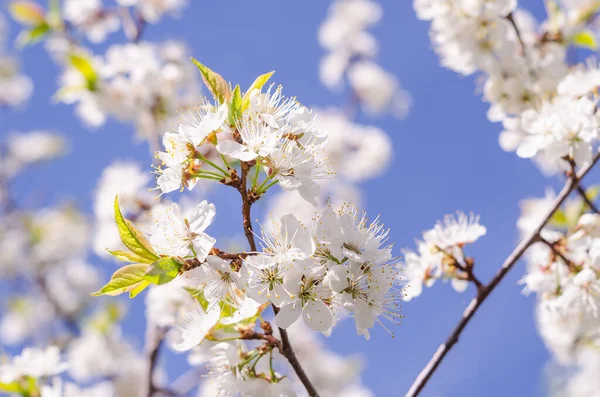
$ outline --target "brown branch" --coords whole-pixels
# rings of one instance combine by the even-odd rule
[[[266,342],[269,346],[273,348],[277,348],[282,354],[284,349],[281,341],[276,338],[272,335],[272,330],[270,324],[267,322],[262,322],[261,327],[266,330],[263,334],[255,331],[251,329],[245,329],[240,331],[240,339],[247,340],[261,340]]]
[[[424,368],[417,377],[407,393],[404,397],[414,397],[419,395],[433,374],[450,350],[458,341],[467,324],[471,321],[480,306],[497,286],[530,246],[535,242],[539,241],[540,233],[555,212],[578,185],[579,181],[590,171],[600,158],[600,154],[596,154],[592,162],[573,177],[567,180],[564,187],[556,198],[551,208],[537,227],[525,238],[518,245],[506,259],[497,273],[489,283],[478,291],[477,295],[470,303],[463,313],[461,319],[444,343],[440,345],[432,357]]]
[[[210,255],[218,256],[222,259],[227,260],[244,259],[249,256],[253,256],[258,254],[255,252],[250,252],[232,253],[228,253],[215,247],[210,250]]]
[[[540,235],[538,238],[540,242],[541,242],[550,248],[550,249],[555,256],[560,258],[569,268],[569,269],[573,270],[577,268],[577,265],[570,260],[556,247],[556,243],[552,243],[547,240]]]
[[[241,168],[240,183],[236,186],[242,198],[242,211],[244,231],[245,235],[250,247],[251,251],[256,252],[257,248],[252,227],[251,211],[251,207],[253,203],[253,198],[248,194],[247,185],[247,176],[252,164],[248,162],[241,161]],[[307,376],[303,368],[298,360],[292,347],[286,329],[279,328],[281,339],[281,348],[278,347],[282,355],[287,359],[306,389],[309,397],[320,397],[318,393]],[[272,305],[275,315],[279,309],[274,305]]]
[[[597,214],[600,214],[600,212],[593,202],[589,198],[587,195],[586,190],[581,184],[577,184],[577,191],[581,197],[590,209]],[[569,178],[577,178],[576,168],[576,164],[573,159],[567,157],[562,158],[570,164],[570,170],[564,174]]]
[[[463,272],[467,276],[460,275],[459,279],[464,279],[468,281],[473,282],[479,291],[483,286],[482,282],[476,277],[473,271],[474,264],[474,260],[471,258],[466,258],[464,267],[457,258],[446,250],[438,246],[436,248],[443,253],[452,261],[451,266],[455,267]]]
[[[288,361],[305,387],[310,397],[319,397],[319,395],[306,374],[295,353],[291,344],[287,331],[283,328],[279,328],[281,339],[281,347],[280,352]],[[272,303],[272,307],[275,314],[279,313],[279,309]]]
[[[242,211],[244,232],[250,246],[250,249],[255,252],[257,251],[257,247],[255,242],[254,237],[252,226],[251,211],[252,202],[249,198],[247,187],[247,176],[250,169],[250,165],[246,162],[241,162],[241,175],[240,184],[238,189],[240,192],[242,199]]]

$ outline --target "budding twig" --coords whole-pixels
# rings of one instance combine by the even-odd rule
[[[600,158],[600,154],[596,154],[592,162],[573,177],[567,180],[564,187],[556,198],[552,206],[538,225],[526,238],[522,240],[509,256],[505,260],[500,269],[491,281],[486,285],[479,289],[477,295],[470,303],[463,313],[461,319],[444,343],[440,345],[432,357],[424,368],[417,377],[407,393],[404,397],[413,397],[418,396],[450,350],[458,341],[467,324],[470,322],[480,306],[514,266],[529,247],[540,239],[540,233],[556,211],[573,191],[576,190],[580,180],[593,168]]]

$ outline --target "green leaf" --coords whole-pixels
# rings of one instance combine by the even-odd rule
[[[36,43],[43,39],[50,31],[50,27],[47,23],[43,23],[29,30],[23,31],[19,34],[16,41],[19,47],[24,47],[28,45]]]
[[[584,30],[575,34],[571,38],[571,42],[575,45],[580,47],[587,48],[595,51],[598,47],[596,36],[593,32],[588,30]]]
[[[136,255],[143,258],[151,263],[159,259],[159,257],[144,236],[135,227],[131,222],[124,218],[120,210],[118,199],[116,195],[114,205],[115,219],[121,240],[125,245],[128,248]]]
[[[183,265],[173,258],[169,257],[165,257],[156,261],[150,265],[145,274],[145,279],[155,284],[160,285],[165,284],[171,281],[178,276],[181,268]]]
[[[23,389],[19,383],[15,381],[16,382],[8,383],[4,383],[0,382],[0,391],[8,393],[22,393]]]
[[[141,282],[134,287],[130,290],[129,291],[129,298],[134,298],[140,293],[147,287],[151,284],[151,282],[146,280],[142,282]]]
[[[200,290],[188,287],[184,287],[192,296],[193,298],[197,300],[206,313],[207,309],[208,310],[209,303],[204,296],[204,294],[203,290]]]
[[[276,71],[271,71],[271,72],[258,76],[252,84],[245,93],[243,97],[242,104],[242,112],[246,110],[250,103],[250,96],[253,90],[260,90],[268,81],[275,72]]]
[[[24,0],[14,1],[10,4],[9,10],[11,15],[16,21],[25,25],[36,26],[40,25],[45,23],[45,16],[44,9],[38,4],[32,1]]]
[[[236,84],[235,90],[234,88],[233,94],[229,103],[229,109],[228,116],[229,124],[233,126],[237,123],[235,122],[240,119],[242,114],[242,100],[240,86]]]
[[[552,226],[560,228],[564,228],[568,227],[568,222],[566,214],[564,210],[560,208],[554,212],[549,222]]]
[[[108,252],[119,260],[127,262],[142,263],[153,264],[154,260],[147,259],[140,256],[132,252],[128,252],[120,250],[110,251],[112,250],[107,250]]]
[[[195,59],[191,58],[200,71],[203,80],[205,84],[210,91],[214,98],[221,104],[228,102],[231,96],[231,91],[229,85],[223,77],[209,68],[199,62]]]
[[[81,73],[86,80],[88,90],[95,91],[97,85],[98,75],[89,59],[81,55],[75,54],[71,54],[69,57],[70,64]]]
[[[92,294],[92,296],[108,295],[113,296],[119,295],[125,292],[129,292],[131,298],[135,297],[138,294],[151,283],[145,279],[145,274],[149,267],[147,264],[131,264],[118,269],[112,276],[110,281],[100,290]]]

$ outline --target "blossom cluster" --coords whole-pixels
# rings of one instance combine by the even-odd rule
[[[205,382],[201,384],[200,395],[205,397],[241,395],[245,397],[264,396],[290,397],[303,394],[303,386],[295,376],[283,375],[291,371],[286,360],[277,349],[271,350],[254,341],[240,338],[240,332],[249,336],[260,306],[249,298],[238,299],[239,307],[235,308],[226,303],[213,308],[196,289],[198,285],[196,277],[180,277],[170,283],[152,288],[146,298],[147,316],[151,325],[168,329],[166,337],[169,347],[175,351],[188,351],[188,361],[191,366],[199,368],[206,366],[209,371]],[[291,340],[296,347],[297,356],[315,385],[323,395],[336,396],[354,395],[367,397],[372,395],[360,382],[359,374],[361,367],[359,358],[347,359],[327,350],[313,332],[301,323],[296,323],[288,329]],[[278,339],[279,331],[273,328],[273,336]]]
[[[466,291],[469,282],[474,281],[472,270],[474,266],[474,258],[467,257],[464,252],[464,246],[473,243],[486,234],[486,228],[479,223],[479,217],[472,214],[468,215],[459,211],[456,215],[447,215],[442,222],[438,222],[432,229],[423,232],[422,240],[417,241],[417,250],[405,250],[402,264],[404,281],[407,285],[405,291],[405,299],[410,300],[420,295],[424,287],[431,287],[437,279],[450,280],[453,288],[458,292]]]
[[[547,174],[569,169],[571,162],[579,166],[589,164],[592,151],[597,147],[598,127],[595,90],[598,85],[598,65],[594,62],[568,70],[567,53],[570,46],[595,46],[595,36],[588,28],[595,14],[594,5],[586,2],[574,3],[563,2],[548,8],[548,20],[540,24],[526,10],[518,9],[516,0],[475,1],[471,2],[414,0],[414,6],[419,18],[431,21],[430,36],[443,65],[463,75],[482,72],[484,76],[482,89],[485,100],[491,104],[487,117],[492,121],[503,122],[504,130],[500,136],[500,144],[503,149],[515,152],[521,158],[533,158]]]
[[[24,27],[17,40],[23,46],[44,40],[46,49],[62,71],[55,99],[66,104],[75,104],[76,115],[87,125],[96,128],[104,124],[110,116],[120,121],[134,124],[138,137],[148,140],[158,148],[157,137],[176,117],[177,109],[190,106],[198,100],[199,88],[196,75],[187,61],[185,45],[177,41],[166,41],[162,43],[143,42],[142,37],[146,25],[158,22],[164,14],[177,14],[188,2],[184,0],[118,0],[116,5],[107,5],[103,0],[70,0],[51,3],[47,10],[33,0],[14,0],[10,6],[12,17]],[[91,45],[97,45],[105,41],[109,35],[122,28],[130,42],[126,44],[111,44],[103,55],[97,55],[80,37],[85,36]],[[9,77],[17,72],[1,74]],[[2,94],[11,92],[8,88]],[[15,93],[11,98],[18,98]]]
[[[227,177],[233,182],[238,175],[231,175],[224,157],[222,167],[209,159],[211,155],[216,162],[222,162],[218,156],[226,156],[234,161],[253,162],[256,172],[252,183],[258,196],[275,183],[287,190],[296,190],[306,200],[316,206],[320,189],[316,180],[332,177],[328,162],[323,155],[323,148],[327,135],[316,128],[314,114],[294,98],[287,98],[283,96],[281,87],[271,87],[263,94],[259,88],[268,80],[272,73],[259,77],[242,98],[238,87],[234,94],[239,96],[239,108],[232,107],[230,103],[210,103],[205,99],[200,105],[186,113],[176,132],[166,133],[163,138],[164,152],[159,152],[158,156],[164,166],[158,169],[158,187],[164,194],[185,187],[192,189],[201,178],[220,180]],[[266,174],[262,184],[256,185],[260,169]]]
[[[541,232],[539,241],[532,246],[527,253],[528,272],[521,280],[526,295],[533,293],[537,296],[536,313],[539,332],[547,346],[560,365],[576,367],[576,373],[567,379],[566,384],[556,386],[565,395],[575,397],[589,395],[586,391],[588,387],[593,389],[596,382],[594,376],[590,377],[600,366],[597,351],[600,342],[597,331],[600,324],[600,271],[598,265],[598,256],[600,244],[600,215],[590,209],[581,196],[571,199],[554,214],[550,222]],[[538,213],[548,211],[551,205],[548,199],[527,199],[519,224],[520,229],[526,233]],[[586,192],[589,199],[593,199],[598,192],[594,187]]]
[[[116,32],[122,25],[126,34],[133,38],[140,34],[137,30],[142,28],[139,24],[152,23],[157,23],[164,14],[178,14],[186,4],[187,0],[116,0],[116,7],[107,6],[103,0],[65,0],[62,11],[62,18],[84,34],[93,43],[103,42],[110,34]]]
[[[93,56],[83,49],[73,49],[64,55],[67,60],[64,71],[60,78],[60,86],[56,99],[68,104],[76,104],[76,113],[87,124],[94,127],[104,124],[109,116],[113,117],[123,122],[130,122],[134,124],[139,137],[145,139],[157,139],[157,131],[163,131],[177,116],[176,111],[182,107],[191,106],[198,98],[199,89],[195,71],[187,59],[185,46],[179,42],[172,41],[159,44],[144,42],[111,46],[103,57]]]
[[[408,92],[403,89],[395,76],[378,65],[374,59],[378,52],[377,40],[367,29],[377,24],[381,18],[383,13],[380,5],[372,0],[336,0],[330,6],[327,18],[320,27],[318,34],[319,42],[328,52],[322,59],[320,65],[320,77],[323,84],[330,89],[335,89],[341,86],[346,76],[354,96],[361,104],[368,113],[377,114],[389,111],[400,118],[404,117],[410,107],[411,100]]]
[[[277,326],[286,329],[301,318],[310,328],[329,334],[341,314],[348,313],[354,317],[358,333],[368,338],[370,329],[376,322],[381,324],[380,316],[395,324],[401,320],[399,303],[402,291],[399,287],[399,272],[389,246],[385,245],[387,232],[377,220],[369,224],[366,216],[351,206],[337,212],[327,208],[309,227],[302,226],[292,214],[286,215],[274,224],[274,233],[263,233],[261,253],[246,256],[240,264],[236,258],[229,260],[213,254],[216,239],[205,233],[215,215],[215,206],[204,201],[183,215],[175,202],[159,214],[148,241],[158,254],[184,258],[191,258],[203,264],[183,274],[190,279],[189,286],[202,295],[208,306],[208,315],[215,314],[207,320],[201,311],[190,313],[188,325],[197,326],[205,321],[210,321],[206,332],[216,324],[222,302],[228,302],[235,307],[247,308],[253,316],[260,306],[269,303],[278,308],[275,319]],[[186,334],[193,338],[202,338],[202,333],[197,330]]]

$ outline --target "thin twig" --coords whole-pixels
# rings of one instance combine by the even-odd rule
[[[592,162],[573,177],[568,179],[563,188],[541,222],[526,238],[522,240],[509,256],[505,260],[500,269],[489,284],[478,290],[477,296],[473,299],[463,313],[461,319],[444,343],[440,345],[432,357],[424,368],[417,377],[407,393],[404,397],[414,397],[419,395],[433,374],[450,350],[458,341],[465,327],[471,320],[480,306],[503,279],[510,270],[517,262],[528,248],[535,242],[539,241],[540,233],[555,212],[578,185],[579,181],[590,171],[600,158],[600,154],[596,154]]]
[[[166,393],[166,389],[163,389],[154,383],[154,375],[158,362],[159,352],[165,336],[165,330],[156,327],[154,331],[151,335],[148,335],[148,344],[147,348],[148,360],[147,391],[148,390],[147,397],[153,397],[155,393]]]
[[[474,283],[478,290],[483,288],[483,284],[475,275],[473,271],[473,266],[474,262],[472,258],[466,258],[464,267],[457,258],[446,250],[438,246],[437,249],[443,253],[454,262],[451,264],[466,274],[466,280]]]
[[[514,17],[513,13],[511,13],[505,17],[509,21],[512,26],[514,30],[522,50],[523,57],[527,60],[527,54],[526,47],[519,28],[518,27],[514,18]]]
[[[599,210],[596,206],[589,198],[587,195],[586,191],[582,186],[578,185],[577,190],[580,195],[589,208],[596,214],[600,214]]]
[[[60,303],[54,297],[48,287],[46,279],[43,274],[38,274],[35,280],[42,293],[48,302],[50,303],[54,310],[56,315],[67,325],[74,334],[79,334],[80,328],[76,315],[68,312],[64,310]]]
[[[280,349],[281,354],[287,359],[290,364],[305,387],[309,396],[312,397],[319,397],[318,393],[312,384],[305,372],[294,351],[287,332],[285,329],[279,327],[279,330],[281,338],[281,343],[282,349]],[[272,303],[272,307],[275,314],[279,313],[279,309]]]
[[[241,166],[240,184],[237,187],[240,193],[242,200],[242,211],[244,232],[249,244],[251,251],[256,252],[257,248],[252,227],[251,212],[252,201],[248,194],[247,187],[247,176],[251,167],[249,163],[242,161]],[[306,374],[295,353],[291,344],[286,330],[280,327],[281,343],[279,349],[282,355],[287,359],[306,389],[309,397],[320,397],[315,388]],[[279,309],[275,305],[271,305],[276,315]]]
[[[540,235],[538,238],[540,242],[544,244],[549,247],[553,254],[558,257],[571,269],[575,269],[577,266],[570,260],[559,250],[557,248],[555,244],[550,242]]]

